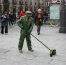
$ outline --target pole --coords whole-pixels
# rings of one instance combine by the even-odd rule
[[[51,51],[52,50],[48,47],[42,42],[32,34],[31,35],[36,39],[43,45],[48,49]]]
[[[60,1],[60,12],[61,10],[61,0]]]
[[[61,5],[60,18],[60,24],[59,33],[66,33],[66,13],[65,4],[65,0],[62,0]]]

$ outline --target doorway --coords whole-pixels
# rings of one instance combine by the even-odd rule
[[[3,3],[3,13],[5,11],[9,12],[9,1],[8,0],[4,0]]]

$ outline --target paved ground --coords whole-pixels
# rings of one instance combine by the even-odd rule
[[[18,47],[19,38],[20,34],[20,30],[19,32],[20,28],[16,25],[12,27],[9,27],[9,31],[8,35],[3,34],[5,35],[0,34],[0,65],[66,65],[66,34],[62,34],[58,32],[59,30],[59,28],[57,27],[52,27],[48,25],[46,25],[42,26],[41,33],[42,34],[38,36],[36,32],[36,26],[34,26],[34,28],[32,32],[33,36],[34,35],[39,39],[50,48],[52,49],[56,49],[57,51],[57,55],[52,57],[50,57],[50,53],[48,49],[47,49],[40,43],[34,38],[31,36],[32,42],[32,46],[34,50],[34,52],[29,52],[27,49],[27,45],[25,40],[24,44],[23,53],[19,53],[18,50],[17,46]]]

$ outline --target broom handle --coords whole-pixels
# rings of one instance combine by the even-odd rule
[[[49,48],[43,43],[32,34],[31,35],[36,39],[47,48],[51,51],[51,49]]]

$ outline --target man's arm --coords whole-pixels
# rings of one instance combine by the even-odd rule
[[[21,28],[22,28],[22,24],[23,18],[22,16],[17,22],[18,26]]]
[[[33,18],[30,19],[32,19],[29,31],[30,34],[33,28]]]

